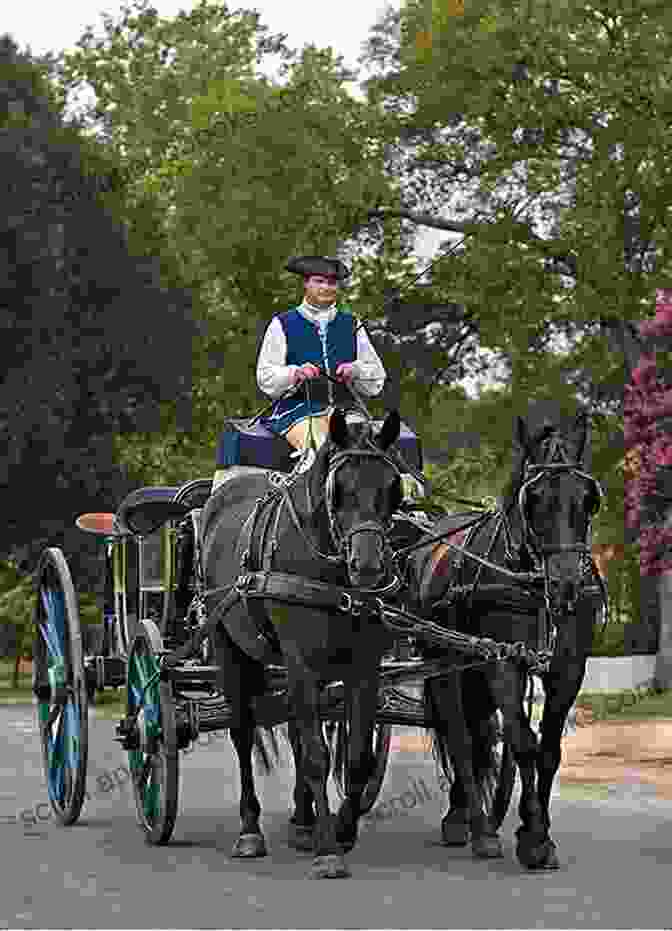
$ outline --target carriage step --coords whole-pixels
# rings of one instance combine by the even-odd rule
[[[208,682],[215,682],[220,668],[216,666],[196,665],[192,666],[183,664],[173,667],[167,666],[162,669],[161,678],[165,681],[172,681],[177,683]]]

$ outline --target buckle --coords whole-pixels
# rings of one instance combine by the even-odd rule
[[[247,593],[250,589],[254,580],[254,576],[250,573],[246,573],[240,575],[236,581],[236,590],[240,593]]]
[[[341,612],[346,613],[351,613],[353,606],[353,600],[351,596],[348,592],[341,592],[341,600],[338,608]]]
[[[343,613],[348,613],[357,618],[361,613],[362,603],[354,598],[347,592],[342,592],[339,605],[337,609]]]

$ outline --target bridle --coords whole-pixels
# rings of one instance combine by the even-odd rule
[[[396,593],[401,586],[401,579],[388,538],[388,533],[392,523],[392,515],[387,519],[362,521],[347,530],[342,528],[335,505],[336,480],[337,472],[354,459],[375,459],[392,467],[397,476],[401,478],[401,471],[395,461],[380,450],[367,438],[370,449],[350,449],[339,452],[330,459],[325,481],[324,498],[328,521],[329,534],[334,553],[324,553],[315,544],[306,533],[294,502],[289,485],[284,485],[281,490],[294,526],[313,553],[321,559],[333,565],[348,565],[350,552],[354,538],[361,533],[374,533],[380,537],[384,555],[395,564],[395,572],[392,581],[383,587],[376,589],[358,588],[358,591],[379,595]],[[306,484],[306,492],[309,510],[317,510],[311,506],[309,484]],[[305,473],[307,482],[309,473]]]
[[[325,482],[325,503],[328,517],[331,540],[337,552],[345,555],[352,537],[363,532],[372,532],[377,534],[382,538],[384,545],[387,545],[387,534],[391,524],[391,516],[383,521],[363,521],[348,530],[344,531],[339,522],[334,502],[337,472],[352,459],[376,459],[392,467],[399,478],[401,473],[395,462],[380,451],[356,449],[340,452],[331,460]]]
[[[560,614],[566,609],[573,613],[576,604],[573,600],[564,605],[558,605],[552,593],[552,580],[549,568],[549,558],[564,553],[576,553],[582,556],[582,569],[579,581],[583,582],[589,575],[593,582],[596,575],[590,548],[586,539],[569,544],[544,544],[529,517],[527,502],[529,491],[549,477],[559,474],[570,474],[590,488],[594,502],[589,518],[598,512],[604,493],[600,483],[591,475],[583,470],[581,461],[572,461],[567,454],[563,441],[557,434],[553,434],[546,442],[551,444],[549,461],[540,464],[532,463],[524,464],[523,481],[518,492],[517,503],[522,532],[522,547],[544,575],[544,596],[549,616]],[[597,572],[598,579],[604,596],[605,592],[603,581]]]

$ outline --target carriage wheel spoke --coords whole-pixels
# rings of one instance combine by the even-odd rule
[[[65,714],[60,714],[55,736],[52,738],[50,731],[48,737],[50,744],[50,751],[49,780],[51,793],[54,800],[60,803],[64,803],[64,796],[65,730]]]
[[[160,796],[160,763],[156,756],[149,758],[147,762],[148,766],[148,776],[151,776],[146,785],[144,791],[144,810],[148,819],[155,819],[158,817],[160,810],[159,800]]]

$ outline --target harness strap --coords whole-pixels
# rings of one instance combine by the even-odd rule
[[[358,592],[339,586],[310,579],[297,575],[273,571],[243,573],[235,583],[236,589],[242,597],[280,600],[286,603],[356,614],[367,608],[377,609],[377,599],[373,596],[369,599]]]
[[[187,642],[164,657],[164,665],[173,666],[197,653],[206,637],[213,632],[215,628],[224,615],[240,600],[240,594],[234,584],[226,587],[228,592],[209,615],[206,622],[200,626]]]

